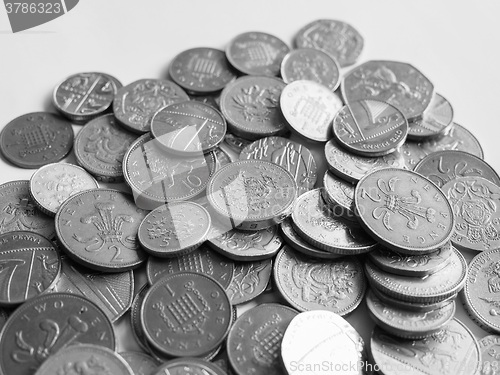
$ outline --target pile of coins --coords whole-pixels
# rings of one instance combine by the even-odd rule
[[[491,335],[479,343],[463,323],[454,318],[458,293],[473,321],[492,333],[500,332],[500,235],[500,176],[484,161],[480,144],[468,130],[453,122],[453,108],[424,74],[410,64],[393,61],[367,61],[346,73],[341,70],[357,62],[365,41],[353,27],[339,20],[316,20],[298,30],[292,50],[277,37],[261,32],[245,32],[230,41],[225,51],[198,47],[178,54],[170,64],[169,79],[141,79],[125,86],[108,74],[94,72],[73,74],[55,88],[52,102],[59,113],[38,112],[20,116],[5,126],[0,135],[0,148],[6,160],[22,168],[36,169],[29,181],[11,181],[0,186],[0,375],[57,374],[276,374],[333,373],[424,374],[494,372],[498,364],[493,348],[500,338]],[[354,311],[364,300],[376,325],[369,346],[343,317]],[[113,323],[130,310],[130,329],[142,351],[117,353]],[[468,267],[460,251],[481,251]],[[78,166],[60,162],[73,149]],[[148,277],[145,285],[134,285],[134,272]],[[241,314],[235,307],[252,301],[258,303]],[[125,181],[125,191],[102,186]],[[259,303],[265,293],[274,293],[274,302]],[[329,166],[318,182],[318,163]],[[83,125],[75,138],[71,124]],[[324,162],[313,155],[320,147]]]

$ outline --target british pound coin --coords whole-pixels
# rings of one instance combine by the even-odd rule
[[[30,299],[43,293],[53,286],[60,274],[61,270],[61,258],[56,248],[48,239],[34,232],[20,231],[4,233],[0,235],[0,306],[11,307],[21,304]]]
[[[278,78],[268,77],[260,77],[248,76],[246,77],[241,77],[226,86],[221,95],[221,110],[228,123],[228,130],[240,137],[251,140],[256,140],[268,136],[281,135],[287,133],[286,121],[281,112],[280,107],[280,96],[286,84]]]
[[[323,182],[322,197],[327,204],[329,204],[335,215],[337,215],[352,221],[357,221],[354,212],[354,195],[355,185],[351,184],[351,183],[341,179],[332,173],[328,171],[324,174]]]
[[[387,103],[376,100],[358,100],[360,101],[351,102],[344,106],[336,115],[333,121],[333,132],[339,144],[350,152],[364,156],[381,156],[389,154],[397,150],[406,140],[408,132],[408,124],[406,119],[402,113],[395,107]]]
[[[192,251],[201,245],[207,237],[211,226],[211,217],[207,210],[197,203],[189,202],[171,202],[157,208],[148,214],[142,221],[138,230],[138,239],[143,249],[152,255],[159,257],[172,257],[184,254]]]
[[[62,203],[72,196],[82,191],[99,188],[97,181],[88,173],[82,168],[71,164],[63,163],[52,163],[39,168],[31,177],[30,182],[30,193],[33,200],[40,210],[50,216],[55,216]]]
[[[284,366],[289,375],[322,374],[331,374],[340,373],[352,375],[363,375],[364,345],[363,340],[356,330],[344,319],[331,311],[316,310],[300,313],[290,323],[283,337],[281,348],[281,355]],[[323,365],[318,369],[318,363]]]
[[[454,114],[452,106],[444,97],[439,94],[435,93],[428,107],[424,112],[422,118],[412,122],[409,124],[408,139],[415,140],[423,140],[445,134],[448,132],[453,123],[453,118]]]
[[[353,154],[343,149],[334,138],[325,144],[325,155],[328,168],[333,174],[343,179],[352,183],[356,183],[367,174],[378,169],[391,167],[402,168],[405,166],[405,160],[400,152],[396,151],[388,155],[377,157],[365,157]]]
[[[153,375],[185,375],[189,374],[198,375],[226,375],[224,371],[220,367],[213,363],[197,358],[180,358],[168,361],[161,366],[155,371],[150,374]]]
[[[212,48],[201,47],[187,50],[180,53],[173,60],[169,68],[169,74],[173,81],[190,93],[203,94],[219,91],[223,89],[227,84],[237,77],[229,65],[224,52],[220,50]]]
[[[314,81],[323,85],[332,91],[335,91],[340,83],[340,68],[336,60],[326,53],[320,50],[312,48],[299,48],[289,52],[284,58],[281,65],[281,75],[284,81],[288,84],[294,81],[301,80],[307,80]]]
[[[82,344],[93,344],[113,350],[115,349],[115,337],[112,324],[103,312],[94,304],[84,297],[63,293],[55,293],[36,297],[25,303],[14,311],[0,333],[0,373],[5,375],[15,373],[21,375],[31,375],[48,358],[67,348],[73,347],[79,352]],[[55,371],[49,373],[55,375]]]
[[[364,276],[362,264],[353,257],[346,257],[336,260],[314,259],[293,251],[285,246],[276,257],[273,269],[274,281],[280,293],[290,305],[300,311],[321,310],[331,311],[341,316],[349,314],[359,306],[365,294],[367,282]]]
[[[500,371],[500,336],[494,335],[489,335],[479,340],[479,344],[481,353],[481,362],[480,374],[483,375],[489,374],[492,375],[497,375]]]
[[[297,317],[297,311],[289,307],[274,303],[267,303],[255,307],[247,311],[236,320],[228,336],[227,343],[227,353],[232,367],[237,375],[242,375],[251,373],[257,375],[280,375],[283,373],[281,368],[280,355],[281,341],[289,324],[296,315]]]
[[[260,230],[280,223],[289,215],[295,202],[297,193],[297,185],[292,175],[282,167],[270,162],[258,160],[247,160],[235,162],[226,166],[214,174],[207,187],[207,198],[210,205],[218,215],[231,221],[232,227],[244,230]]]
[[[35,169],[50,163],[58,162],[68,155],[73,145],[74,134],[71,124],[65,119],[58,115],[47,112],[35,112],[18,117],[7,124],[2,130],[0,134],[0,149],[5,158],[13,164],[19,167],[29,169]]]
[[[226,131],[226,122],[222,114],[209,105],[192,101],[185,101],[187,102],[175,103],[161,109],[153,115],[151,122],[151,133],[156,140],[168,151],[177,155],[186,156],[194,156],[212,151],[223,141]]]
[[[241,150],[239,158],[242,160],[253,159],[269,161],[281,166],[290,172],[297,183],[299,196],[304,193],[314,188],[317,178],[317,165],[311,152],[304,146],[299,143],[280,137],[266,137],[252,143]]]
[[[303,80],[298,80],[287,85],[283,90],[280,100],[280,104],[282,112],[288,124],[293,130],[306,139],[319,142],[325,142],[332,138],[332,122],[336,114],[342,107],[342,100],[333,92],[326,87],[313,81]]]
[[[145,211],[135,206],[133,198],[130,194],[111,189],[92,189],[77,194],[66,200],[60,208],[55,218],[57,236],[66,254],[76,262],[95,270],[109,272],[121,272],[137,267],[145,260],[146,256],[140,248],[137,236],[139,224],[146,215]]]
[[[73,374],[105,374],[136,375],[125,359],[112,350],[101,346],[84,344],[82,345],[68,347],[49,357],[40,368],[36,371],[35,375]]]
[[[361,54],[364,44],[363,38],[357,30],[347,23],[338,20],[324,19],[319,19],[308,24],[299,30],[294,39],[294,43],[297,48],[314,48],[325,52],[336,59],[341,67],[345,67],[354,64]]]
[[[264,292],[269,283],[272,270],[272,259],[265,259],[267,260],[241,262],[235,263],[234,273],[230,284],[226,289],[228,295],[232,305],[238,305],[252,300]]]
[[[186,272],[165,276],[151,286],[146,295],[141,310],[141,323],[149,343],[156,349],[165,355],[173,357],[184,356],[202,356],[210,352],[219,346],[227,335],[232,322],[233,311],[228,296],[220,284],[210,277],[202,274]]]
[[[224,143],[228,145],[230,149],[237,153],[239,155],[240,152],[247,146],[253,142],[227,132],[224,138]]]
[[[480,177],[469,176],[456,179],[448,182],[441,188],[453,208],[453,212],[455,220],[455,225],[453,231],[452,242],[458,249],[467,249],[481,251],[499,247],[500,245],[500,187],[489,181]]]
[[[388,168],[373,172],[367,175],[357,184],[355,192],[355,210],[360,223],[370,235],[385,246],[395,251],[410,254],[425,254],[436,250],[450,240],[454,230],[455,221],[452,208],[445,195],[437,186],[426,178],[415,172],[392,168]]]
[[[189,96],[184,91],[184,90],[172,81],[156,79],[141,79],[119,89],[115,96],[113,104],[113,112],[120,124],[130,131],[142,134],[150,131],[151,118],[159,109],[171,104],[189,100]]]
[[[116,120],[113,114],[109,114],[97,118],[87,123],[79,132],[75,139],[74,148],[76,159],[79,165],[85,169],[99,181],[108,182],[119,182],[123,180],[123,174],[122,163],[125,153],[136,138],[138,134],[132,133],[117,125]]]
[[[492,182],[497,185],[500,185],[500,178],[494,169],[483,160],[469,153],[461,151],[446,150],[444,151],[437,151],[430,154],[425,157],[415,166],[414,171],[426,177],[440,187],[442,187],[447,183],[458,178],[467,177],[482,177]]]
[[[149,283],[152,285],[166,275],[170,275],[178,273],[191,272],[209,276],[218,282],[223,288],[227,289],[231,282],[235,266],[233,262],[223,257],[206,247],[203,246],[192,252],[170,259],[162,259],[154,257],[149,257],[146,270]]]
[[[419,375],[440,375],[444,374],[469,375],[476,375],[481,365],[481,356],[479,344],[470,330],[460,320],[454,319],[438,332],[427,338],[416,340],[399,338],[389,334],[377,327],[373,331],[370,343],[370,351],[379,372],[385,375],[400,375],[404,373]]]
[[[369,252],[378,245],[369,237],[360,226],[352,222],[339,217],[335,217],[333,213],[323,199],[321,195],[321,189],[315,189],[299,197],[294,207],[292,215],[292,223],[294,228],[303,239],[313,245],[323,250],[342,255],[351,255]]]
[[[128,351],[129,352],[122,352],[118,353],[127,363],[130,367],[133,375],[152,375],[162,363],[149,355],[145,353]]]
[[[284,57],[289,51],[289,47],[280,39],[272,35],[261,32],[246,32],[237,36],[231,40],[226,48],[226,55],[231,65],[240,72],[244,74],[262,76],[279,76],[281,63]]]
[[[28,231],[37,233],[47,238],[51,239],[55,236],[54,219],[40,211],[34,203],[29,191],[29,181],[25,180],[7,182],[0,186],[0,234],[15,231]]]

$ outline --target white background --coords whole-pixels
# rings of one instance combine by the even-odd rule
[[[495,169],[500,170],[500,152],[498,123],[500,76],[500,2],[492,0],[464,1],[425,0],[411,1],[358,1],[310,0],[304,1],[242,0],[186,0],[182,1],[150,0],[80,0],[79,4],[65,16],[33,29],[15,34],[11,33],[6,12],[0,8],[0,127],[19,115],[42,110],[52,111],[51,98],[53,88],[68,75],[86,71],[100,71],[114,75],[125,84],[141,78],[165,78],[169,63],[174,56],[185,49],[201,46],[223,48],[234,35],[247,31],[261,31],[273,34],[290,44],[295,33],[306,23],[319,18],[340,19],[352,24],[365,37],[365,47],[360,60],[385,59],[411,62],[432,80],[437,91],[445,96],[454,106],[456,122],[465,126],[478,138],[485,152],[485,158]],[[34,171],[20,169],[8,164],[2,159],[0,163],[0,183],[18,179],[28,179]],[[372,325],[363,305],[348,319],[368,341]],[[117,325],[120,338],[118,349],[138,349],[133,340],[124,338],[128,331],[128,315]],[[473,323],[458,305],[457,317],[466,323],[479,339],[487,334]],[[465,254],[470,261],[473,254]],[[71,162],[75,159],[70,156],[67,161]]]

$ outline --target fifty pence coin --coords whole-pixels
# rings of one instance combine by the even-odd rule
[[[326,203],[329,204],[335,215],[337,215],[352,221],[357,221],[354,212],[354,194],[355,186],[351,183],[341,179],[329,171],[326,171],[323,180],[322,196]]]
[[[73,195],[86,190],[99,188],[97,181],[88,173],[82,168],[71,164],[63,163],[52,163],[44,166],[38,169],[32,176],[30,180],[30,193],[37,207],[43,212],[51,216],[54,216],[63,202]]]
[[[226,336],[231,325],[233,311],[228,296],[220,284],[210,277],[202,274],[187,272],[166,275],[151,286],[146,295],[141,310],[141,323],[149,343],[156,349],[167,356],[202,356],[210,352],[219,346]]]
[[[0,306],[12,307],[20,304],[30,299],[43,293],[53,286],[60,274],[61,270],[61,258],[56,248],[48,239],[34,232],[21,231],[4,233],[0,235]]]
[[[183,375],[187,374],[200,375],[227,375],[220,367],[213,363],[202,359],[196,358],[179,358],[177,359],[171,360],[165,363],[161,366],[155,371],[150,374],[153,375]]]
[[[111,189],[93,189],[76,194],[64,202],[55,217],[57,236],[67,255],[75,261],[94,270],[109,272],[121,272],[137,267],[147,258],[140,248],[137,236],[139,224],[146,215],[145,211],[135,206],[133,198],[130,194]]]
[[[8,123],[2,130],[0,134],[0,149],[5,158],[13,164],[19,167],[29,169],[35,169],[47,164],[56,162],[61,160],[68,155],[73,145],[74,133],[71,125],[67,120],[60,116],[49,112],[36,112],[20,116]]]
[[[238,305],[252,300],[264,292],[269,283],[272,270],[272,259],[265,259],[267,260],[240,262],[235,263],[234,273],[230,284],[226,289],[232,305]]]
[[[353,257],[346,257],[336,260],[314,259],[293,251],[285,246],[276,257],[273,269],[274,281],[280,293],[290,305],[300,311],[321,310],[329,310],[341,316],[346,315],[355,310],[363,299],[366,289],[366,281],[361,263]]]
[[[395,151],[405,142],[408,132],[408,124],[406,119],[402,113],[395,107],[387,103],[376,100],[359,100],[361,101],[350,102],[337,113],[333,121],[333,132],[339,144],[350,152],[364,156],[381,156],[389,154]]]
[[[118,353],[127,363],[130,367],[134,375],[152,375],[161,364],[162,363],[151,356],[145,353],[128,351],[129,352],[122,352]]]
[[[486,374],[496,375],[500,368],[500,356],[499,358],[500,350],[500,336],[494,335],[489,335],[479,340],[479,344],[481,352],[481,375]]]
[[[325,52],[336,59],[341,67],[345,67],[354,64],[361,54],[364,44],[363,38],[357,30],[347,23],[337,20],[325,19],[321,19],[309,23],[299,30],[294,39],[294,43],[297,48],[314,48]]]
[[[113,104],[113,112],[120,124],[130,131],[142,134],[150,131],[150,127],[151,117],[161,108],[171,104],[189,100],[189,96],[184,91],[184,90],[172,81],[155,79],[141,79],[119,89],[115,96]]]
[[[288,124],[295,132],[309,140],[320,142],[325,142],[332,138],[332,121],[337,113],[342,107],[342,100],[333,92],[326,87],[313,81],[303,80],[298,80],[287,85],[283,90],[280,100],[280,104],[282,112]]]
[[[61,350],[72,347],[79,352],[82,344],[91,344],[113,350],[115,349],[115,337],[112,324],[103,312],[94,304],[84,297],[63,293],[55,293],[36,297],[25,303],[14,311],[0,333],[0,373],[7,374],[31,375],[46,359],[54,355]],[[55,371],[49,373],[55,375]]]
[[[125,153],[138,135],[128,131],[118,125],[113,114],[109,114],[97,118],[87,123],[78,133],[75,139],[74,149],[77,162],[81,166],[94,176],[98,181],[111,182],[118,182],[123,180],[123,174],[122,163]]]
[[[453,117],[454,113],[451,105],[444,97],[439,94],[435,93],[428,108],[424,112],[422,118],[414,121],[409,124],[408,139],[415,140],[423,140],[445,134],[449,130],[453,123]]]
[[[212,48],[201,47],[187,50],[177,55],[173,60],[169,68],[169,74],[173,81],[186,90],[191,93],[204,94],[222,90],[227,84],[236,78],[236,75],[229,65],[224,51]]]
[[[289,307],[274,303],[270,303],[257,306],[247,311],[236,320],[228,336],[227,343],[227,353],[232,367],[237,375],[241,375],[251,373],[257,375],[278,375],[282,374],[280,359],[280,355],[281,341],[288,326],[294,317],[298,315],[297,311]]]

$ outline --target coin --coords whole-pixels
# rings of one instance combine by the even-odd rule
[[[55,293],[46,295],[41,295],[28,301],[15,310],[4,326],[0,334],[0,373],[9,374],[30,375],[49,357],[66,348],[72,347],[79,351],[82,344],[93,344],[114,350],[115,346],[115,338],[112,325],[103,312],[94,304],[83,297],[64,293]],[[55,375],[56,371],[48,373]]]
[[[438,186],[441,187],[450,181],[458,178],[471,176],[484,178],[492,182],[497,185],[500,185],[500,178],[494,169],[483,160],[469,153],[461,151],[446,150],[444,151],[437,151],[428,155],[424,158],[415,166],[414,171],[428,178]]]
[[[233,162],[234,161],[231,155],[220,147],[217,147],[213,152],[214,157],[215,161],[215,171],[216,171],[229,164]]]
[[[294,43],[297,48],[314,48],[325,52],[336,59],[341,67],[345,67],[354,64],[357,60],[362,51],[364,43],[363,38],[357,30],[347,23],[341,21],[328,19],[319,19],[308,24],[299,30],[294,39]]]
[[[499,355],[499,351],[500,337],[496,335],[489,335],[479,340],[479,345],[481,353],[481,361],[480,374],[482,375],[489,374],[494,375],[498,374],[500,368]]]
[[[78,263],[95,270],[109,272],[122,272],[139,266],[145,259],[145,255],[140,248],[137,239],[137,233],[140,222],[146,215],[145,211],[135,206],[131,195],[112,189],[93,189],[76,194],[62,204],[55,218],[57,236],[67,255]]]
[[[384,375],[399,375],[403,373],[425,375],[457,374],[462,375],[477,374],[481,364],[481,355],[479,345],[471,331],[460,320],[454,319],[440,331],[427,338],[416,340],[398,338],[389,334],[375,326],[370,342],[370,351],[376,365]]]
[[[278,78],[268,77],[260,77],[248,76],[246,77],[241,77],[226,86],[221,95],[221,110],[228,123],[228,129],[237,136],[251,140],[256,140],[263,137],[277,135],[281,135],[287,133],[286,121],[281,112],[279,99],[286,84]]]
[[[321,310],[328,310],[342,316],[350,313],[358,307],[362,300],[366,290],[366,282],[361,263],[353,257],[346,257],[336,260],[314,259],[293,251],[286,246],[278,254],[274,263],[273,272],[275,284],[281,294],[291,306],[300,311]]]
[[[168,356],[203,356],[219,346],[228,333],[232,320],[232,308],[228,297],[221,285],[209,276],[190,272],[184,272],[165,276],[151,286],[146,295],[141,310],[141,323],[149,343],[157,350]]]
[[[454,318],[456,307],[454,301],[448,303],[444,306],[435,310],[424,312],[418,312],[400,309],[384,303],[379,299],[369,290],[366,302],[370,315],[375,323],[389,333],[399,337],[410,339],[420,339],[431,336],[440,330]]]
[[[50,163],[53,163],[63,159],[70,151],[73,145],[74,134],[71,125],[67,120],[60,116],[49,112],[34,112],[17,117],[6,125],[2,130],[0,134],[0,149],[5,158],[10,162],[18,167],[29,169],[35,169]]]
[[[172,360],[165,363],[154,372],[151,373],[151,375],[162,375],[166,374],[173,375],[182,375],[186,374],[201,375],[225,375],[225,373],[220,367],[215,364],[201,359],[195,358],[177,358],[179,359]]]
[[[262,76],[279,76],[281,63],[284,57],[289,51],[289,47],[280,39],[272,35],[261,32],[246,32],[236,36],[231,40],[226,48],[226,56],[232,66],[239,71],[244,74]]]
[[[304,193],[314,188],[317,178],[317,167],[313,156],[309,150],[304,146],[298,143],[282,137],[266,137],[252,143],[241,150],[239,158],[242,160],[253,159],[269,161],[281,166],[290,172],[297,183],[299,196]]]
[[[442,95],[435,93],[431,100],[428,108],[424,112],[422,118],[412,122],[409,124],[408,139],[417,140],[424,140],[428,138],[439,136],[445,134],[450,128],[452,126],[454,113],[451,104]]]
[[[336,60],[326,53],[320,50],[312,48],[300,48],[290,51],[284,58],[281,65],[281,75],[287,84],[297,80],[307,80],[314,81],[323,85],[332,91],[335,91],[340,83],[340,68]]]
[[[447,198],[452,206],[455,220],[455,224],[451,240],[454,246],[460,249],[467,249],[481,251],[495,248],[500,246],[500,210],[499,201],[500,187],[489,181],[480,177],[468,176],[449,181],[441,188]]]
[[[84,123],[102,114],[110,108],[117,90],[117,85],[109,76],[99,73],[90,72],[92,73],[80,73],[72,75],[66,79],[55,88],[52,100],[56,109],[65,116],[76,123]]]
[[[99,74],[103,76],[113,82],[117,89],[123,87],[123,84],[115,77],[109,74],[100,72],[91,72],[94,74]]]
[[[268,285],[272,271],[272,259],[267,259],[265,260],[240,262],[236,263],[233,276],[230,284],[226,289],[227,292],[232,305],[238,305],[250,301],[263,293]]]
[[[237,375],[241,375],[251,373],[257,375],[278,375],[282,373],[279,355],[280,351],[280,344],[284,334],[289,324],[297,314],[297,310],[275,303],[269,303],[257,306],[247,311],[236,320],[228,336],[227,343],[227,353],[232,367]]]
[[[96,304],[106,315],[112,322],[116,322],[131,307],[134,289],[134,276],[132,271],[117,273],[109,273],[93,272],[74,263],[64,255],[62,257],[62,267],[60,276],[52,287],[47,291],[52,292],[61,292],[79,295],[88,299]]]
[[[157,208],[148,214],[142,221],[138,230],[138,239],[143,249],[154,256],[161,257],[173,257],[187,253],[199,247],[205,240],[209,232],[211,225],[211,219],[209,213],[199,204],[192,202],[171,202]]]
[[[220,92],[214,92],[216,93],[200,94],[196,94],[188,93],[189,96],[191,101],[195,101],[198,102],[212,106],[216,110],[220,111]]]
[[[102,373],[128,375],[137,375],[132,370],[128,363],[117,353],[112,350],[96,345],[79,345],[62,349],[56,354],[49,357],[40,368],[36,371],[35,375],[73,374],[83,373],[82,374]]]
[[[325,144],[325,153],[328,169],[335,175],[349,182],[356,183],[364,176],[369,173],[378,169],[392,167],[401,168],[405,166],[405,160],[400,152],[396,151],[388,155],[379,157],[364,157],[359,155],[355,155],[341,148],[335,139],[332,139]]]
[[[141,79],[119,89],[114,97],[113,106],[113,112],[120,125],[133,132],[142,134],[150,131],[151,117],[161,108],[171,104],[189,100],[189,96],[184,91],[181,87],[171,81],[156,79]]]
[[[395,151],[405,142],[408,132],[408,122],[402,113],[395,107],[387,103],[376,100],[358,100],[360,101],[351,102],[344,106],[335,116],[333,123],[333,132],[339,144],[350,152],[364,156],[381,156],[389,154]]]
[[[122,352],[118,353],[127,363],[130,367],[134,375],[152,375],[161,364],[161,362],[155,359],[149,355],[141,352],[135,352],[129,351],[127,352]]]
[[[183,156],[194,156],[212,151],[223,141],[226,130],[226,122],[223,116],[215,109],[209,105],[192,101],[175,103],[161,109],[152,116],[151,123],[151,133],[156,140],[168,151],[175,154]]]
[[[110,182],[119,182],[123,180],[122,161],[125,153],[133,142],[137,137],[137,135],[128,131],[116,124],[116,120],[113,114],[108,114],[89,121],[79,132],[75,139],[74,145],[74,149],[77,162],[90,173],[99,181]]]
[[[82,168],[71,164],[63,163],[52,163],[44,166],[38,169],[31,177],[29,185],[31,197],[39,209],[50,216],[54,216],[63,202],[75,194],[86,190],[99,188],[97,181]]]
[[[18,305],[43,293],[54,285],[60,275],[61,269],[61,261],[60,256],[56,248],[48,239],[34,232],[19,231],[5,233],[0,235],[0,306],[10,307]]]
[[[328,204],[333,211],[335,216],[340,216],[346,219],[353,221],[357,220],[354,213],[354,192],[355,186],[348,182],[339,178],[332,173],[328,171],[324,174],[323,183],[324,189],[321,190],[324,201]]]
[[[164,259],[153,257],[149,257],[147,265],[147,277],[150,284],[154,284],[166,275],[170,275],[176,273],[191,272],[208,275],[219,283],[223,288],[227,289],[230,284],[233,277],[234,267],[234,263],[223,257],[206,247],[202,246],[193,252],[169,259]]]
[[[306,139],[321,142],[325,142],[332,138],[332,122],[336,114],[342,107],[342,100],[333,92],[326,87],[316,82],[305,80],[297,80],[287,85],[283,90],[280,100],[281,109],[288,124],[293,130]]]
[[[322,374],[333,374],[338,373],[363,375],[363,340],[356,330],[344,319],[331,311],[316,310],[300,313],[290,323],[284,335],[281,347],[281,354],[284,366],[289,375]],[[323,364],[319,370],[317,364]]]
[[[429,106],[433,96],[434,89],[433,85],[420,71],[410,64],[394,61],[374,61],[372,60],[364,63],[351,70],[348,74],[343,77],[341,84],[342,95],[344,100],[349,103],[364,99],[379,100],[392,105],[400,110],[409,123],[422,117],[424,112]]]
[[[256,160],[244,160],[235,162],[222,168],[214,174],[207,187],[207,198],[210,205],[219,216],[230,220],[233,228],[245,230],[260,230],[279,223],[289,215],[296,199],[297,185],[291,174],[280,166],[266,161]]]
[[[132,333],[136,341],[144,352],[150,353],[150,348],[143,329],[141,323],[140,314],[140,310],[143,303],[144,298],[150,286],[146,283],[139,291],[134,298],[130,310],[130,325]]]
[[[294,207],[292,215],[292,224],[297,233],[306,241],[320,249],[341,255],[350,255],[368,252],[374,248],[376,244],[364,231],[361,227],[352,222],[339,217],[335,217],[321,196],[321,189],[315,189],[299,197]]]
[[[371,284],[385,294],[404,301],[422,303],[429,303],[442,301],[460,291],[463,287],[466,280],[467,268],[466,261],[459,251],[454,249],[452,257],[449,264],[443,268],[440,272],[419,278],[407,276],[403,276],[387,273],[381,270],[368,260],[365,264],[365,269],[368,280]]]
[[[228,145],[232,150],[239,154],[242,150],[244,148],[248,145],[252,143],[252,141],[247,140],[243,138],[237,136],[231,133],[226,133],[225,137],[224,138],[224,143]]]

